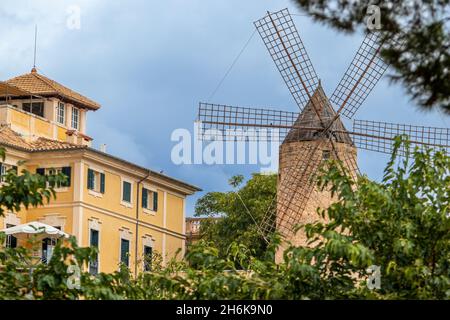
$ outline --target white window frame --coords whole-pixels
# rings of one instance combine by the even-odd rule
[[[155,188],[144,185],[142,191],[144,191],[144,188],[148,193],[147,198],[147,202],[146,207],[143,208],[144,213],[150,214],[152,215],[156,215],[157,210],[153,210],[156,209],[153,207],[154,201],[153,202],[154,193],[158,193],[156,188],[155,190]],[[142,199],[142,194],[141,197]]]
[[[151,272],[153,268],[152,267],[154,266],[150,265],[150,270],[146,271],[145,268],[146,263],[145,258],[146,260],[145,252],[145,248],[148,247],[152,249],[152,259],[154,255],[154,249],[153,245],[151,245],[143,244],[142,249],[142,256],[143,264],[142,266],[143,272]],[[154,261],[150,261],[151,264]]]
[[[93,171],[94,175],[94,189],[88,189],[89,194],[93,195],[93,196],[101,198],[103,195],[101,192],[101,179],[100,175],[103,174],[105,174],[103,170],[97,169],[92,167],[88,167]]]
[[[142,269],[145,273],[145,247],[151,247],[152,249],[152,254],[155,254],[155,241],[153,237],[149,235],[146,234],[146,235],[142,237],[142,258],[143,262],[142,267]]]
[[[67,166],[55,167],[51,167],[43,168],[46,176],[52,175],[56,175],[62,173],[62,168],[64,167],[68,167],[71,165],[65,165]],[[61,187],[61,185],[56,185],[54,188],[56,192],[67,192],[69,191],[69,187]],[[47,188],[50,186],[48,182],[47,183]],[[53,169],[55,173],[51,173],[51,172]]]
[[[119,265],[122,261],[121,262],[122,245],[121,247],[122,242],[122,239],[127,241],[129,242],[128,261],[129,266],[128,267],[131,271],[132,266],[132,262],[131,258],[133,253],[132,252],[133,244],[132,240],[133,234],[128,228],[123,227],[119,229],[119,253],[118,257]],[[120,269],[121,268],[117,269],[120,270]]]
[[[80,124],[80,109],[75,107],[72,107],[72,108],[71,127],[74,129],[79,130]]]
[[[7,164],[3,163],[2,163],[0,175],[0,183],[4,183],[4,176],[8,173],[6,172],[12,168],[13,167]]]
[[[5,242],[5,247],[10,248],[11,242],[11,237],[14,237],[13,235],[8,235],[7,237],[6,235]],[[17,226],[17,224],[13,224],[7,223],[5,221],[5,229],[11,228]],[[16,237],[15,236],[17,242],[17,244],[19,239]]]
[[[58,104],[56,110],[56,121],[60,124],[65,125],[66,115],[66,105],[62,102],[58,101]]]
[[[100,273],[100,251],[101,235],[100,228],[99,228],[95,226],[90,223],[89,225],[88,232],[89,236],[87,237],[89,238],[88,241],[90,247],[91,245],[91,231],[93,230],[98,232],[98,238],[97,257],[97,273]],[[90,262],[88,262],[88,272],[90,268]]]
[[[91,239],[91,230],[95,230],[97,231],[99,236],[98,239],[98,246],[97,261],[97,265],[98,273],[100,273],[101,263],[100,258],[101,238],[101,229],[102,222],[100,221],[96,218],[91,218],[93,219],[89,219],[88,228],[88,243],[90,247]],[[89,264],[88,266],[88,271],[89,269]]]
[[[50,167],[48,168],[43,168],[45,171],[45,175],[56,175],[62,173],[62,167]],[[67,192],[69,189],[70,188],[65,186],[63,187],[59,185],[55,185],[54,190],[57,192]],[[49,187],[49,183],[47,181],[47,188]],[[54,170],[54,173],[51,172]]]

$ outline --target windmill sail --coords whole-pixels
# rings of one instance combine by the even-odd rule
[[[331,97],[330,100],[337,109],[337,113],[340,113],[350,119],[359,108],[373,89],[385,72],[388,66],[383,60],[380,55],[380,51],[382,47],[380,32],[369,32],[366,36],[352,61]]]
[[[397,136],[402,135],[406,135],[410,142],[410,152],[416,147],[422,149],[426,147],[438,150],[444,150],[448,155],[450,152],[450,128],[443,128],[419,126],[382,122],[363,120],[354,120],[353,127],[352,136],[357,146],[362,149],[384,153],[391,154],[393,150],[393,139]],[[407,150],[401,149],[399,154],[403,156]]]
[[[293,112],[270,109],[241,107],[207,103],[199,102],[197,121],[200,125],[200,138],[206,140],[216,139],[214,140],[232,141],[245,138],[249,141],[283,141],[285,137],[292,127],[299,116],[299,112]],[[277,129],[277,135],[271,135],[261,134],[262,130],[272,130]]]
[[[302,110],[318,86],[319,80],[294,23],[288,9],[283,10],[268,14],[254,23],[263,41],[299,108]]]

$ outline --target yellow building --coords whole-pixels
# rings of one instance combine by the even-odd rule
[[[200,189],[189,184],[131,163],[90,147],[92,139],[86,135],[86,113],[100,109],[99,104],[38,73],[34,69],[29,73],[0,83],[0,145],[6,149],[6,159],[0,166],[2,175],[20,161],[25,161],[18,169],[19,173],[23,169],[41,174],[50,174],[62,172],[69,177],[67,185],[57,187],[57,199],[42,207],[23,210],[18,213],[9,213],[0,219],[0,229],[32,221],[39,221],[58,228],[67,233],[74,235],[81,246],[96,245],[99,250],[98,263],[92,262],[90,272],[112,272],[118,269],[120,262],[127,264],[132,272],[145,270],[144,256],[157,252],[162,255],[163,263],[174,256],[179,249],[181,257],[185,249],[185,198]],[[44,250],[53,243],[43,243]]]

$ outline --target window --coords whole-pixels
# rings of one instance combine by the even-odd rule
[[[61,102],[59,102],[57,108],[57,122],[61,124],[65,125],[65,110],[66,112],[65,104]]]
[[[14,170],[16,173],[17,175],[17,166],[12,166],[7,164],[1,163],[0,164],[0,183],[5,181],[5,176],[6,176],[9,170]]]
[[[2,164],[0,164],[0,181],[2,182],[4,181],[4,177],[7,173],[7,166]]]
[[[31,103],[23,103],[22,106],[22,110],[26,111],[41,117],[44,117],[44,103],[42,102],[33,102]]]
[[[42,175],[50,176],[54,176],[60,174],[62,174],[66,176],[66,182],[64,183],[58,183],[56,184],[48,183],[48,186],[51,186],[55,188],[61,188],[70,187],[71,183],[71,167],[63,167],[59,168],[40,168],[36,169],[36,173]]]
[[[90,246],[98,249],[99,247],[99,232],[98,230],[90,229]],[[90,274],[95,275],[99,274],[98,273],[98,251],[94,258],[90,260],[89,265],[89,270]]]
[[[152,247],[148,246],[144,246],[144,258],[143,256],[144,264],[144,271],[151,271],[152,267],[152,260],[153,252]]]
[[[131,183],[127,181],[123,181],[122,196],[122,201],[129,203],[131,203]]]
[[[17,246],[17,238],[11,235],[8,235],[6,238],[6,247],[11,248],[16,248]],[[8,224],[7,223],[6,228],[10,228],[15,226],[14,225]]]
[[[121,239],[121,245],[120,258],[120,262],[127,267],[129,267],[129,250],[130,244],[129,240]]]
[[[323,150],[322,154],[322,158],[323,160],[327,160],[330,159],[331,152],[329,151],[331,150]]]
[[[48,238],[46,238],[42,240],[42,248],[41,252],[42,254],[41,259],[43,263],[49,263],[51,259],[53,252],[53,250],[56,244],[56,239]]]
[[[145,188],[143,188],[142,191],[142,207],[149,210],[157,212],[158,208],[158,194],[156,191],[152,191]]]
[[[88,190],[91,190],[95,192],[104,194],[105,192],[105,174],[99,172],[92,169],[88,169],[88,173],[87,186]]]
[[[52,168],[50,169],[46,169],[45,171],[45,175],[50,176],[54,176],[58,175],[62,173],[62,169],[60,168],[54,169],[56,168]],[[61,183],[57,183],[53,184],[54,183],[49,183],[49,185],[54,187],[55,188],[60,188],[62,187]]]
[[[78,108],[72,107],[72,116],[71,127],[74,129],[78,130],[79,128],[79,120],[80,112]]]

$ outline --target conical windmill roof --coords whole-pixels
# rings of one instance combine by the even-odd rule
[[[322,86],[319,84],[311,99],[303,110],[299,115],[292,128],[288,133],[283,142],[284,143],[303,141],[310,141],[318,139],[320,130],[307,130],[301,128],[320,128],[327,127],[330,122],[334,119],[336,113],[323,90]],[[353,142],[340,118],[337,118],[330,127],[330,132],[332,132],[333,138],[334,141],[353,145]],[[313,109],[316,108],[317,112]],[[318,114],[320,114],[320,119],[318,115]]]

